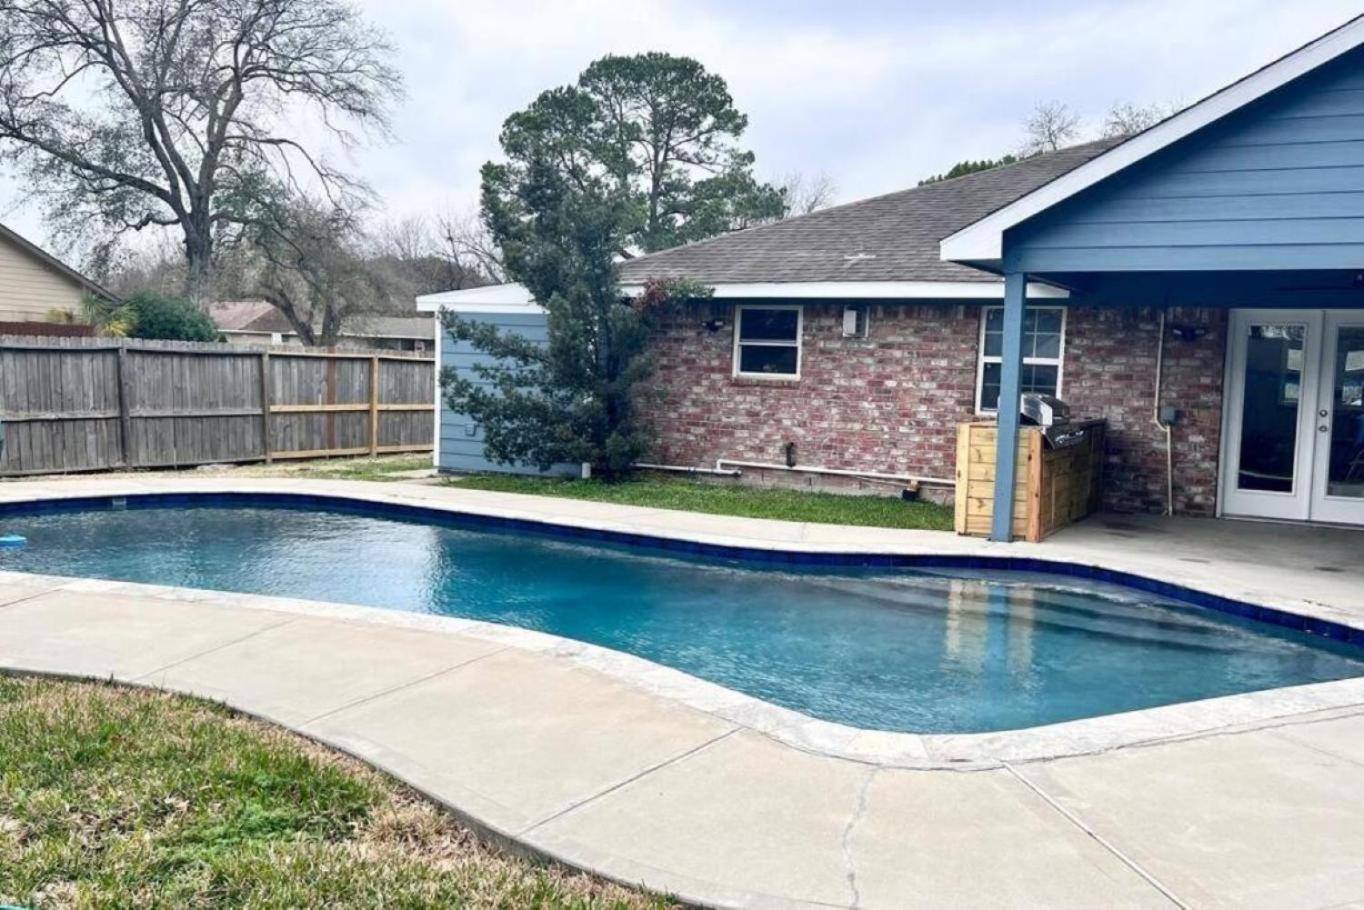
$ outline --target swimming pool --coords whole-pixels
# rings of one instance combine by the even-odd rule
[[[183,496],[140,500],[61,504],[5,509],[4,530],[28,536],[27,548],[0,552],[0,569],[306,598],[464,617],[534,629],[627,652],[815,717],[863,728],[923,733],[976,732],[1014,729],[1218,696],[1364,675],[1364,650],[1113,585],[1031,573],[846,565],[813,565],[694,555],[575,540],[459,518],[283,498],[202,498]]]

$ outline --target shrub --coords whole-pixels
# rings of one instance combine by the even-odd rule
[[[133,315],[133,325],[129,335],[136,338],[211,342],[220,340],[219,331],[210,317],[192,301],[186,298],[165,295],[150,291],[141,291],[127,298],[125,304]]]

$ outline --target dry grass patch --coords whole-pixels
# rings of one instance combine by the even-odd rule
[[[533,863],[483,843],[439,808],[369,767],[272,726],[190,698],[105,685],[0,677],[0,902],[36,907],[245,907],[249,908],[422,907],[662,908],[669,902],[563,869]]]
[[[254,476],[389,482],[405,480],[408,473],[432,468],[431,454],[419,453],[368,457],[320,459],[294,462],[283,461],[270,465],[255,464],[234,468],[232,472],[245,476]]]

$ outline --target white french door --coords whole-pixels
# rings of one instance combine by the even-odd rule
[[[1222,477],[1223,513],[1240,516],[1364,524],[1364,311],[1282,310],[1242,310],[1232,313]]]
[[[1364,524],[1364,311],[1331,311],[1326,314],[1323,333],[1323,356],[1320,368],[1314,425],[1315,448],[1310,519],[1325,522]]]

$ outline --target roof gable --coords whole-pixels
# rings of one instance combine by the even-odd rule
[[[1062,273],[1118,271],[1352,269],[1364,262],[1364,50],[1363,46],[1345,54],[1138,163],[1009,230],[1002,264],[1007,271]]]
[[[951,234],[941,242],[940,251],[942,260],[998,268],[1003,254],[1005,232],[1231,114],[1364,44],[1364,16],[1360,16],[1118,145],[1087,162],[1034,189]]]
[[[21,235],[4,225],[0,225],[0,240],[6,241],[15,248],[47,269],[72,282],[88,293],[109,300],[118,300],[116,296],[100,285]]]

